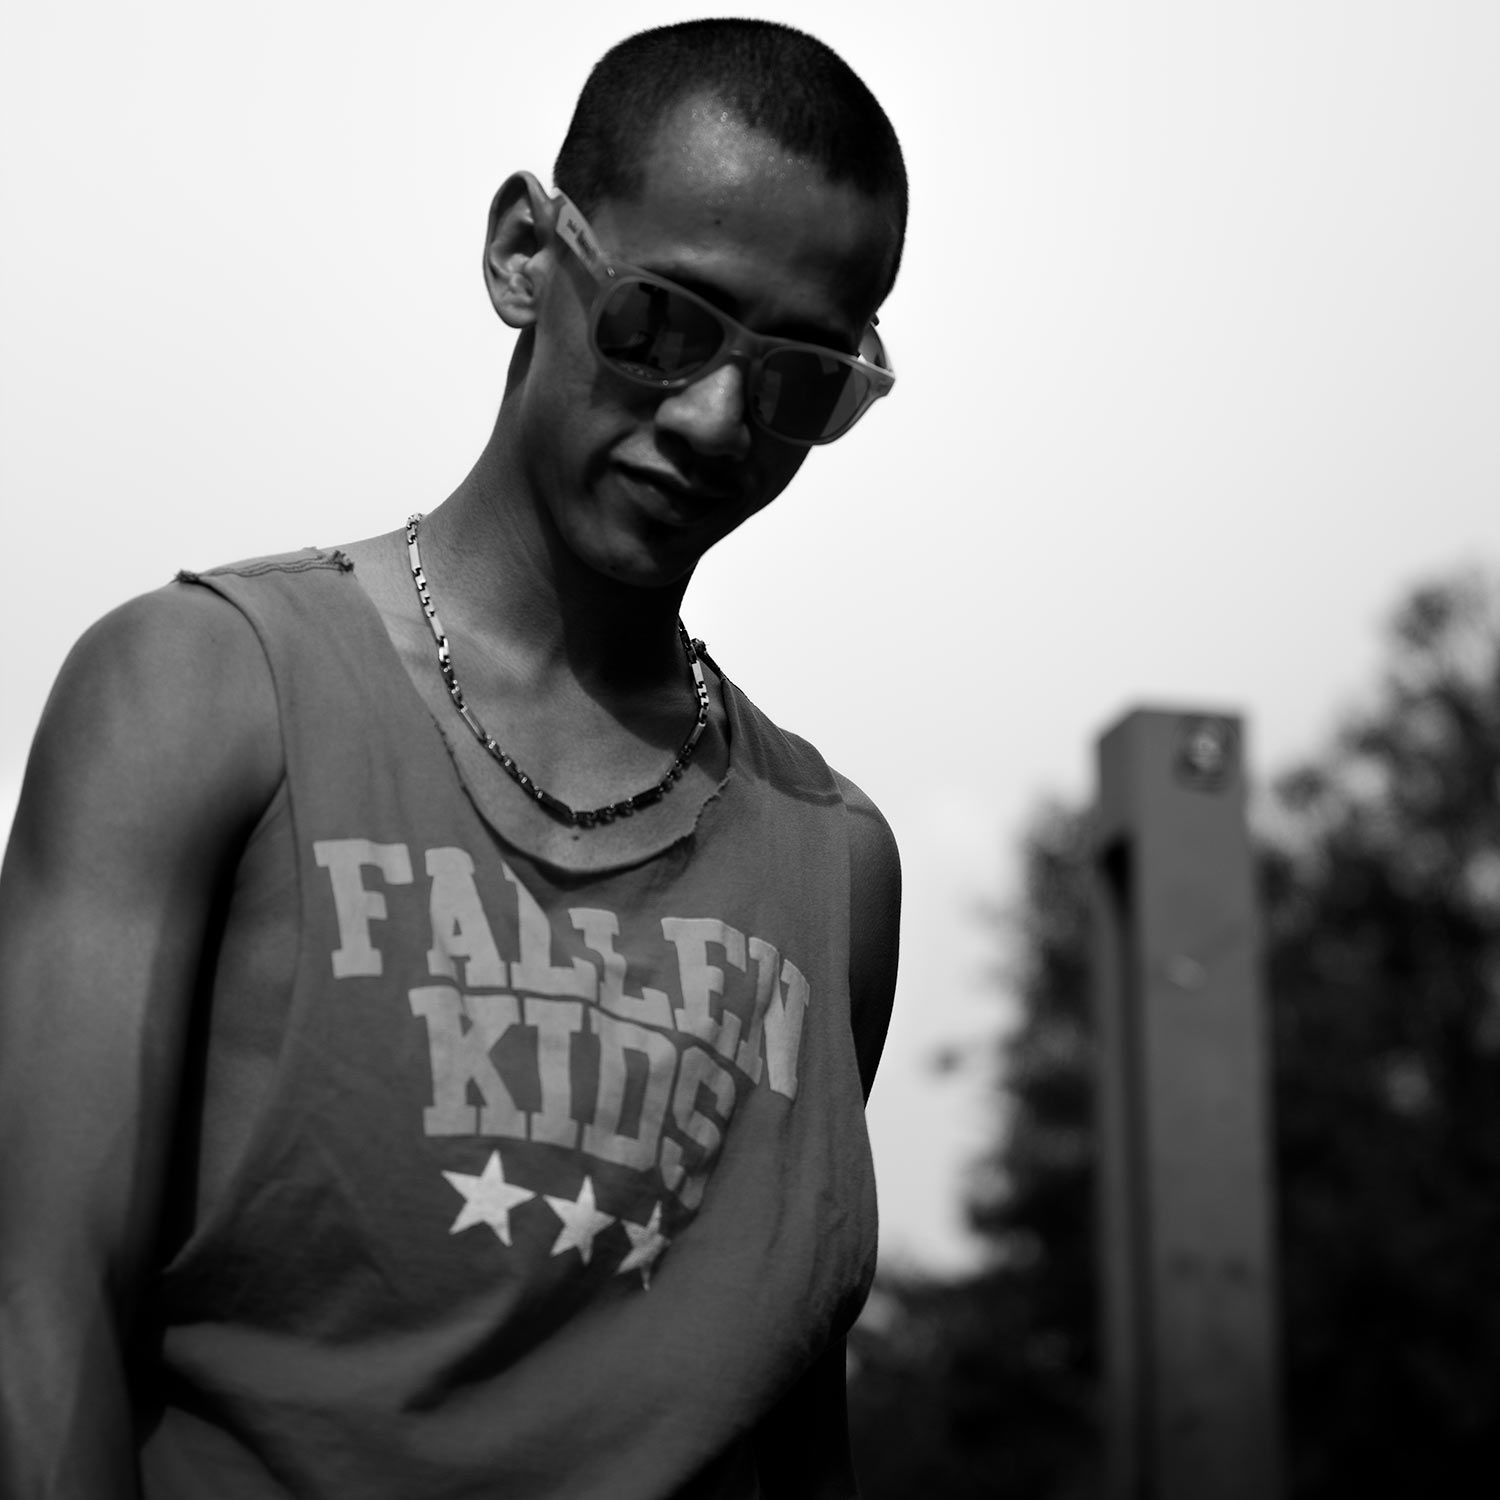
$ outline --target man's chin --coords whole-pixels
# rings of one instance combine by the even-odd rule
[[[598,574],[624,586],[646,590],[682,587],[691,576],[699,560],[717,538],[694,536],[685,527],[662,528],[664,534],[652,535],[653,528],[634,528],[582,539],[575,547],[575,553]]]
[[[715,496],[703,496],[666,481],[658,482],[643,474],[621,468],[612,470],[601,487],[604,503],[596,512],[589,536],[578,538],[579,549],[599,571],[621,583],[644,587],[667,587],[685,580],[705,553],[743,519],[735,502]]]

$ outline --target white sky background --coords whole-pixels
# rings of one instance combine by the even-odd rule
[[[384,531],[446,497],[488,436],[511,343],[485,300],[478,264],[489,196],[519,166],[545,178],[588,66],[627,32],[695,14],[752,14],[792,21],[835,45],[880,96],[902,137],[912,183],[912,223],[901,281],[881,317],[900,383],[848,441],[814,454],[790,492],[707,560],[689,591],[684,618],[763,708],[816,743],[881,803],[903,846],[908,891],[899,1009],[872,1109],[887,1253],[941,1268],[960,1265],[959,1168],[992,1127],[983,1067],[935,1081],[933,1050],[954,1042],[980,1056],[1008,1012],[986,973],[999,954],[976,909],[1014,895],[1016,837],[1040,794],[1086,795],[1093,737],[1130,705],[1223,706],[1246,712],[1262,775],[1313,748],[1372,679],[1383,618],[1410,584],[1500,554],[1500,10],[1488,0],[1305,3],[747,4],[298,1],[235,5],[9,0],[0,32],[0,479],[7,560],[0,600],[0,822],[9,817],[35,720],[66,649],[90,620],[178,568]]]

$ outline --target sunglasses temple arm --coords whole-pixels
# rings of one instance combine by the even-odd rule
[[[613,273],[605,260],[593,231],[582,214],[565,194],[559,193],[556,200],[558,207],[555,226],[557,233],[577,256],[596,281],[603,283],[613,278]]]

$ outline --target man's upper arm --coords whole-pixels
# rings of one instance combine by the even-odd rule
[[[130,1492],[129,1409],[120,1380],[120,1356],[134,1297],[157,1231],[184,1036],[216,890],[280,777],[280,740],[268,667],[247,621],[208,590],[178,586],[130,602],[88,631],[65,663],[37,732],[0,882],[0,1449],[0,1491],[45,1494]]]
[[[901,874],[899,854],[891,829],[875,804],[858,786],[839,775],[838,779],[849,814],[851,869],[851,945],[850,978],[852,1005],[851,1019],[863,1086],[868,1098],[886,1036],[895,990],[898,963]]]

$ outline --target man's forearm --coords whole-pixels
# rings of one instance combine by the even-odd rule
[[[0,1494],[11,1500],[134,1500],[138,1492],[130,1402],[124,1376],[119,1334],[102,1287],[70,1284],[58,1275],[58,1267],[27,1271],[8,1261],[0,1291]]]

